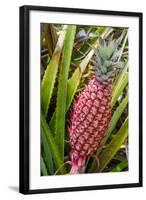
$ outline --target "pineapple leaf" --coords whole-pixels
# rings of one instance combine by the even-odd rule
[[[126,138],[128,134],[128,118],[127,118],[120,129],[116,134],[114,138],[111,141],[107,148],[104,149],[102,153],[99,157],[100,163],[100,165],[98,169],[98,172],[102,172],[105,168],[107,165],[111,160],[120,148]]]
[[[48,174],[46,166],[42,156],[41,156],[40,160],[41,166],[41,172],[43,176],[47,176]]]
[[[72,76],[69,80],[67,86],[67,98],[66,102],[67,110],[68,110],[70,106],[75,93],[78,87],[78,83],[77,85],[78,80],[80,80],[81,76],[81,72],[80,67],[78,67]]]
[[[116,47],[115,46],[115,41],[114,40],[107,46],[104,45],[104,46],[100,44],[99,43],[98,50],[99,55],[103,60],[107,60],[111,58],[110,57],[114,54],[113,53]]]
[[[43,115],[42,113],[41,118],[41,126],[42,134],[44,134],[46,138],[48,144],[50,148],[53,159],[56,169],[57,170],[59,168],[61,169],[59,170],[61,174],[65,174],[66,171],[64,167],[61,168],[59,167],[63,165],[63,164],[60,154],[58,147],[53,137],[50,129],[46,121],[44,116]]]
[[[126,29],[124,29],[121,34],[120,36],[116,41],[116,46],[118,47],[121,43],[123,39],[125,34],[126,34]]]
[[[75,71],[72,77],[68,80],[67,86],[67,90],[66,105],[66,110],[68,110],[70,105],[71,105],[72,100],[74,96],[74,95],[76,92],[78,85],[79,84],[77,84],[80,79],[81,74],[80,67],[78,67]],[[56,112],[54,112],[50,122],[49,125],[52,131],[53,130],[55,129],[55,124]]]
[[[108,59],[112,57],[110,56],[112,56],[114,52],[116,47],[115,46],[115,40],[113,40],[109,45],[107,48],[107,53]]]
[[[121,50],[120,53],[119,58],[118,56],[118,61],[116,62],[119,62],[122,56],[122,54],[124,50],[126,43],[128,39],[128,32],[127,32],[124,38],[121,49],[119,50]]]
[[[121,94],[123,90],[126,86],[128,82],[128,74],[127,70],[128,68],[128,64],[127,62],[123,70],[119,75],[115,81],[115,82],[112,89],[112,105],[113,107],[116,102],[118,98]]]
[[[45,116],[47,116],[47,114],[51,98],[54,86],[57,73],[58,69],[59,62],[61,53],[63,46],[67,26],[64,26],[63,30],[59,37],[57,42],[56,47],[53,54],[51,59],[45,71],[45,73],[43,77],[41,91],[41,96],[42,110]]]
[[[99,45],[98,48],[98,53],[100,57],[104,60],[108,60],[107,48],[106,50],[105,47],[101,45]]]
[[[75,26],[71,25],[73,26],[68,26],[67,31],[65,38],[63,51],[62,58],[60,66],[59,82],[57,96],[56,116],[55,131],[55,137],[58,145],[62,160],[64,160],[64,142],[65,124],[66,105],[67,87],[68,74],[71,60],[73,46],[76,30],[76,26]]]
[[[124,160],[115,166],[111,171],[114,172],[119,172],[128,167],[128,160],[126,159]]]
[[[46,164],[47,168],[49,172],[49,173],[53,175],[54,171],[53,166],[54,168],[53,164],[53,160],[51,152],[50,147],[47,140],[43,130],[41,126],[41,139],[44,152]]]
[[[48,24],[50,25],[46,24],[45,24],[43,25],[44,29],[44,36],[46,43],[46,45],[48,49],[49,55],[52,56],[55,46],[56,46],[57,36],[56,30],[54,28],[53,24]]]
[[[99,36],[99,44],[104,47],[104,42],[105,42],[103,38]]]

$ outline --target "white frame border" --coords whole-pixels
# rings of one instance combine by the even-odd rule
[[[109,15],[93,14],[65,13],[54,12],[34,11],[30,11],[30,68],[30,174],[30,189],[38,189],[59,188],[85,186],[105,185],[133,183],[139,183],[139,125],[139,118],[139,67],[139,18],[137,17],[113,16]],[[87,25],[91,24],[92,20],[92,25],[103,26],[114,26],[129,27],[129,61],[130,65],[129,72],[129,142],[129,172],[115,173],[108,173],[75,175],[73,176],[68,175],[64,176],[55,176],[41,177],[40,174],[40,107],[40,23],[51,23],[74,24],[81,24]],[[94,177],[97,176],[97,179]],[[100,20],[100,24],[98,23]]]

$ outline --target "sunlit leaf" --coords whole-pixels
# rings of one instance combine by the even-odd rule
[[[73,26],[68,26],[67,31],[65,38],[63,52],[60,67],[59,81],[58,88],[57,96],[56,115],[55,132],[55,136],[57,143],[59,147],[60,155],[61,153],[62,160],[64,160],[64,142],[65,124],[66,105],[67,89],[67,84],[69,68],[71,60],[73,46],[75,34],[76,32],[76,26],[75,26],[71,25]]]

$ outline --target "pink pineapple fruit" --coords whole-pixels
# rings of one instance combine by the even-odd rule
[[[71,161],[67,162],[72,166],[70,173],[71,174],[81,173],[84,172],[85,165],[87,157],[93,157],[100,145],[100,143],[104,136],[109,126],[111,118],[111,105],[112,95],[111,97],[112,89],[112,85],[113,81],[120,70],[121,66],[121,63],[117,62],[117,58],[119,54],[118,46],[121,40],[121,36],[118,40],[114,40],[106,42],[100,38],[100,42],[96,51],[96,58],[95,75],[91,79],[84,89],[79,95],[77,101],[75,101],[71,118],[71,124],[68,130],[69,132],[69,138],[71,149],[70,153]]]

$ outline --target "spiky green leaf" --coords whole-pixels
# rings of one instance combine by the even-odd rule
[[[62,160],[64,159],[64,142],[65,124],[66,105],[67,89],[67,84],[69,68],[71,60],[73,46],[75,34],[76,32],[76,26],[72,25],[73,26],[68,26],[67,31],[65,38],[63,51],[61,63],[60,67],[59,82],[57,96],[56,116],[55,131],[55,137],[58,145]]]

